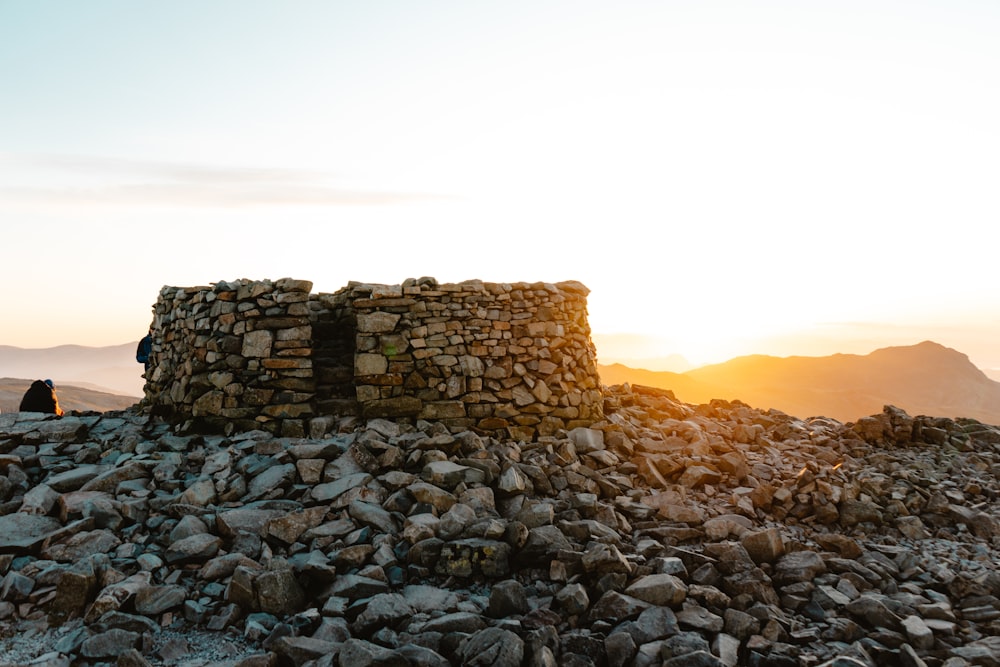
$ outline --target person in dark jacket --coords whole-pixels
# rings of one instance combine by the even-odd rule
[[[59,405],[58,398],[52,380],[35,380],[30,386],[24,395],[19,407],[20,412],[37,412],[54,414],[60,417],[65,413]]]
[[[145,372],[149,372],[150,362],[150,357],[152,350],[152,329],[151,331],[138,342],[136,353],[136,362],[144,364]]]

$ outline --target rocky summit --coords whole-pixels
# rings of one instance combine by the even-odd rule
[[[228,667],[409,665],[542,666],[959,666],[1000,664],[1000,428],[969,420],[911,416],[893,407],[848,424],[826,418],[803,419],[734,402],[684,404],[666,390],[622,385],[604,388],[602,421],[520,442],[423,420],[338,418],[321,437],[291,438],[257,430],[226,435],[183,432],[138,410],[52,415],[0,414],[0,665],[65,666],[223,665]]]

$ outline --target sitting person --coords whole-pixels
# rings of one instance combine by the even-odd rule
[[[60,407],[52,379],[34,381],[23,396],[19,408],[20,412],[38,412],[54,414],[61,417],[65,412]]]

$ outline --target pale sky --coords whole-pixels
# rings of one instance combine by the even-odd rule
[[[982,369],[1000,368],[1000,282],[995,262],[1000,232],[1000,4],[990,0],[821,2],[508,0],[503,2],[271,1],[0,0],[0,203],[2,344],[38,348],[70,343],[99,346],[133,342],[145,332],[160,287],[203,285],[223,280],[294,277],[314,281],[314,291],[334,291],[352,280],[394,284],[427,274],[447,283],[475,278],[495,282],[579,280],[590,288],[589,313],[600,361],[678,353],[699,364],[751,353],[823,355],[933,340],[966,353]],[[616,345],[610,335],[629,333],[658,339],[652,349]]]

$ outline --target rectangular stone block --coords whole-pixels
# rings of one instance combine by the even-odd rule
[[[458,418],[466,416],[465,405],[460,401],[437,401],[424,404],[419,416],[422,419],[435,420],[439,419]]]
[[[369,401],[362,403],[362,414],[367,418],[414,417],[421,413],[423,402],[414,397],[406,396],[401,396]]]

